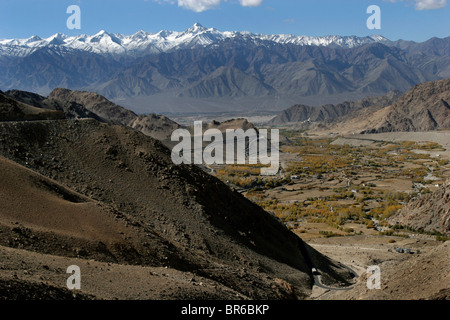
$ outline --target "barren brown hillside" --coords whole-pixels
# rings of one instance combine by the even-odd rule
[[[169,150],[159,142],[140,133],[120,126],[113,126],[92,120],[50,121],[0,123],[0,154],[42,175],[36,175],[6,160],[2,162],[14,183],[2,185],[2,193],[10,197],[1,213],[5,231],[1,235],[3,245],[48,254],[89,259],[100,261],[158,267],[168,267],[205,277],[250,298],[274,299],[285,298],[304,298],[309,294],[312,284],[310,260],[319,261],[330,278],[340,282],[350,280],[351,276],[348,271],[311,249],[306,251],[306,245],[272,216],[197,167],[176,166],[172,164]],[[11,223],[10,219],[26,229],[16,229]],[[14,196],[21,189],[28,192]],[[16,230],[24,236],[14,237]],[[64,213],[58,212],[58,208],[64,208]],[[39,232],[48,232],[46,237]]]
[[[64,113],[60,111],[52,110],[46,110],[38,108],[32,106],[15,100],[10,98],[0,91],[0,121],[8,121],[39,120],[50,119],[54,120],[61,119],[65,119],[66,117]]]
[[[395,103],[387,108],[387,115],[376,128],[366,130],[370,133],[398,131],[426,131],[439,129],[450,128],[450,79],[424,83],[414,87],[404,95]]]
[[[443,234],[450,234],[450,179],[434,193],[423,195],[407,204],[407,205],[388,221],[392,224],[396,224],[404,226],[408,226],[414,229],[429,232],[437,231]]]
[[[392,104],[386,107],[382,108],[378,106],[371,106],[367,108],[363,108],[342,118],[337,122],[327,125],[320,125],[314,130],[319,131],[332,132],[342,134],[349,134],[395,132],[420,132],[450,128],[450,79],[421,83],[408,91]]]

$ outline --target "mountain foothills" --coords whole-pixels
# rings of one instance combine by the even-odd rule
[[[63,112],[55,110],[50,110],[46,108],[35,107],[21,102],[13,99],[4,94],[0,92],[0,121],[7,121],[30,120],[60,119],[65,119],[66,115]]]
[[[390,219],[390,223],[394,225],[408,226],[416,230],[422,230],[429,232],[437,231],[443,234],[450,235],[450,180],[447,180],[439,189],[432,193],[424,195],[421,197],[411,202]]]
[[[0,40],[0,86],[3,90],[16,89],[31,91],[46,95],[55,87],[98,92],[109,99],[143,113],[252,110],[283,109],[298,103],[318,105],[358,99],[371,95],[382,95],[394,90],[405,91],[422,82],[450,78],[450,38],[440,39],[434,38],[422,43],[403,41],[391,41],[380,36],[374,36],[361,38],[336,36],[316,37],[285,35],[265,35],[246,32],[222,32],[196,24],[184,32],[161,31],[155,34],[142,31],[130,36],[102,31],[93,36],[85,35],[70,37],[58,34],[45,39],[35,36],[28,39]]]
[[[397,91],[393,91],[384,96],[372,97],[367,97],[361,100],[353,101],[347,101],[337,104],[328,104],[316,107],[305,105],[295,105],[285,110],[269,121],[267,124],[275,126],[301,123],[322,122],[327,123],[341,120],[346,117],[354,116],[356,112],[369,109],[367,108],[381,108],[389,106],[397,100],[401,95],[401,93]]]
[[[178,124],[164,116],[155,114],[143,115],[138,115],[131,111],[113,103],[101,95],[91,92],[86,92],[72,91],[67,89],[57,88],[51,92],[47,98],[34,93],[16,90],[7,91],[4,95],[0,93],[0,98],[9,99],[11,105],[16,103],[44,112],[54,112],[58,114],[60,118],[76,119],[91,118],[103,122],[111,124],[121,125],[135,129],[147,135],[159,140],[168,140],[174,130],[180,128]],[[16,120],[25,119],[19,116]]]
[[[315,107],[296,105],[284,111],[267,123],[271,125],[302,125],[314,130],[322,131],[326,130],[338,133],[364,133],[362,134],[389,132],[410,132],[450,129],[450,79],[443,80],[428,82],[417,85],[402,95],[397,92],[392,92],[384,96],[376,97],[369,97],[359,101],[351,101],[338,104]]]
[[[424,83],[414,87],[393,104],[377,113],[372,116],[373,121],[379,122],[372,129],[365,131],[368,133],[373,133],[399,131],[425,131],[450,128],[450,79],[445,79],[439,81]]]
[[[342,265],[322,255],[305,243],[274,217],[197,166],[173,165],[169,150],[160,142],[130,127],[140,118],[95,94],[57,89],[47,98],[26,92],[12,91],[1,95],[0,113],[4,121],[0,122],[0,254],[2,265],[0,276],[0,299],[259,299],[303,299],[309,296],[313,283],[312,267],[320,267],[329,284],[337,286],[352,283],[353,275]],[[77,264],[82,270],[82,292],[72,295],[66,288],[66,268]],[[162,120],[155,116],[147,118],[149,123]],[[237,124],[223,123],[224,127]],[[220,127],[219,122],[210,125]],[[244,121],[241,125],[251,126]]]

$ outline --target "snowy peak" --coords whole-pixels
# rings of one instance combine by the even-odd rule
[[[43,39],[38,36],[33,36],[29,38],[24,41],[24,43],[28,44],[29,43],[33,43],[37,42],[42,41],[42,40]]]
[[[68,37],[66,35],[59,33],[58,33],[44,40],[47,41],[49,45],[63,45],[65,44],[64,40]]]
[[[94,35],[80,35],[70,37],[64,34],[59,33],[45,39],[35,36],[25,39],[10,39],[0,40],[0,54],[12,56],[25,56],[38,48],[49,46],[59,46],[65,48],[115,56],[129,53],[136,56],[169,51],[179,49],[192,49],[199,46],[207,46],[227,39],[231,39],[239,36],[254,43],[259,43],[263,40],[281,44],[290,44],[302,46],[322,46],[352,48],[371,43],[391,43],[388,39],[381,36],[358,37],[354,36],[334,36],[316,37],[289,35],[273,35],[255,34],[248,32],[227,31],[223,32],[213,28],[206,28],[199,23],[195,23],[192,27],[183,32],[170,31],[162,30],[156,34],[141,30],[132,35],[112,34],[102,30]]]
[[[208,29],[204,27],[199,23],[198,22],[196,23],[185,32],[188,33],[197,33],[202,32],[207,30]]]

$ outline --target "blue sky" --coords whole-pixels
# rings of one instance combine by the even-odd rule
[[[33,35],[44,37],[60,32],[70,35],[79,34],[94,34],[103,29],[115,33],[132,34],[140,30],[157,32],[163,29],[179,31],[183,31],[198,21],[206,27],[214,27],[222,31],[229,30],[246,31],[269,34],[290,34],[315,36],[328,35],[351,35],[364,36],[374,34],[380,34],[392,40],[402,39],[407,40],[424,41],[432,37],[446,37],[450,35],[450,3],[444,0],[258,0],[98,0],[2,0],[0,6],[0,38],[27,38]],[[69,16],[66,12],[67,7],[74,4],[81,7],[81,30],[69,30],[65,24]],[[381,9],[381,30],[370,30],[365,26],[369,15],[366,11],[369,5],[378,5]]]

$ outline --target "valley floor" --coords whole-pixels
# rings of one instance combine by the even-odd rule
[[[258,177],[256,167],[234,166],[216,168],[217,175],[243,192],[247,197],[278,217],[289,228],[317,251],[347,266],[357,273],[359,282],[350,290],[331,290],[314,286],[310,300],[334,300],[372,299],[383,300],[424,299],[450,299],[450,240],[438,232],[426,232],[393,226],[387,221],[410,200],[438,189],[450,176],[450,131],[419,133],[390,133],[346,136],[318,135],[288,129],[282,132],[288,139],[281,148],[281,170],[278,177],[266,178]],[[368,266],[378,266],[381,271],[381,290],[371,290],[367,288]]]

